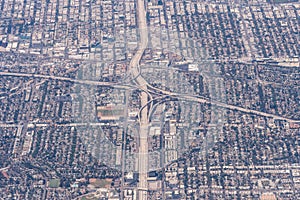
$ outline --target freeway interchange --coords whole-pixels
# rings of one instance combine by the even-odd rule
[[[150,118],[154,105],[153,105],[155,101],[160,102],[166,97],[170,97],[178,100],[209,104],[227,109],[234,110],[253,115],[257,115],[286,121],[289,122],[299,123],[300,120],[295,120],[272,114],[255,110],[244,108],[239,106],[231,105],[213,100],[200,96],[179,93],[163,90],[153,86],[146,81],[141,74],[140,63],[144,52],[148,44],[148,33],[144,0],[137,0],[137,14],[140,39],[138,48],[129,65],[129,72],[133,83],[128,84],[122,83],[103,82],[92,80],[86,80],[74,79],[66,77],[61,77],[50,75],[35,74],[11,72],[0,72],[0,76],[6,76],[23,77],[55,80],[71,82],[77,84],[81,84],[112,87],[120,89],[137,89],[141,91],[140,99],[141,105],[139,113],[139,144],[137,158],[137,170],[139,173],[139,180],[137,189],[138,199],[144,200],[148,199],[148,181],[147,183],[148,175],[148,140],[147,142],[149,128],[151,119]],[[158,94],[160,97],[153,98],[152,94]],[[76,126],[76,124],[67,124],[62,126]],[[0,127],[5,126],[14,126],[12,125],[0,125]]]
[[[103,86],[112,87],[118,89],[137,89],[145,92],[149,94],[155,94],[173,97],[185,101],[189,101],[210,104],[227,109],[239,111],[244,113],[257,115],[275,119],[282,120],[293,123],[299,123],[300,120],[291,119],[277,115],[264,112],[245,108],[216,101],[200,96],[185,94],[173,92],[168,91],[157,88],[147,83],[143,86],[136,85],[132,84],[123,84],[108,82],[104,82],[92,80],[84,80],[74,79],[66,77],[62,77],[50,75],[34,74],[25,73],[9,72],[4,72],[0,72],[0,76],[24,77],[33,78],[47,79],[63,81],[71,82],[76,84],[80,84],[98,86]],[[139,73],[137,77],[142,77]],[[155,101],[153,99],[149,101]]]

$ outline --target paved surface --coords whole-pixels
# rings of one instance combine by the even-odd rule
[[[147,104],[149,95],[148,90],[148,84],[142,76],[140,76],[139,63],[146,48],[148,43],[148,32],[146,19],[146,15],[145,4],[144,0],[138,0],[137,3],[138,19],[138,23],[140,38],[140,42],[139,47],[136,53],[133,57],[130,63],[129,69],[133,79],[135,79],[136,84],[143,90],[140,97],[141,101],[141,107],[145,107],[144,108],[141,113],[140,119],[139,142],[139,146],[137,158],[138,166],[139,177],[138,190],[138,200],[148,200],[148,192],[147,194],[148,186],[147,180],[148,176],[148,140],[147,142],[148,134],[148,128],[149,124],[148,117],[148,111]]]
[[[224,108],[228,108],[227,109],[240,111],[245,113],[257,115],[267,117],[276,119],[280,120],[284,120],[288,122],[297,123],[299,123],[300,121],[300,120],[297,120],[291,119],[277,115],[264,112],[250,109],[245,108],[220,102],[213,100],[207,99],[203,97],[190,95],[188,94],[184,94],[166,91],[158,88],[156,88],[150,85],[148,85],[148,90],[150,91],[154,90],[155,92],[159,92],[164,95],[166,95],[172,97],[176,97],[183,100],[197,102],[202,103],[206,103],[210,104]]]
[[[130,86],[117,84],[118,83],[107,82],[103,82],[90,80],[86,80],[74,79],[66,77],[55,76],[38,74],[21,73],[11,72],[0,72],[0,76],[7,76],[24,77],[41,78],[46,79],[50,79],[63,81],[67,81],[75,83],[92,85],[101,86],[114,86],[117,88],[122,88],[126,89],[130,88]]]
[[[104,82],[89,80],[81,80],[64,77],[60,77],[47,75],[35,74],[22,73],[6,72],[0,72],[0,76],[7,76],[26,77],[39,78],[59,80],[64,81],[68,81],[76,83],[83,84],[103,86],[111,86],[116,88],[125,89],[129,89],[135,87],[141,89],[149,94],[150,91],[154,93],[158,93],[166,95],[173,97],[178,97],[183,100],[199,102],[204,103],[210,103],[217,106],[227,108],[233,110],[237,110],[245,113],[258,115],[286,121],[289,122],[299,123],[300,120],[291,119],[273,114],[271,114],[255,110],[247,109],[242,107],[231,105],[225,103],[214,101],[209,100],[199,96],[198,97],[194,96],[190,96],[186,94],[183,94],[166,91],[154,87],[150,85],[139,75],[136,80],[140,80],[141,85],[139,86],[123,85],[115,83],[108,82]],[[5,127],[13,127],[17,125],[4,124],[0,124],[0,126]],[[139,72],[134,71],[134,75]],[[147,109],[145,105],[145,110]]]

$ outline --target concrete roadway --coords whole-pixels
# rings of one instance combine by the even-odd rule
[[[146,80],[140,75],[139,64],[145,49],[147,48],[148,42],[148,31],[147,26],[145,4],[144,0],[137,0],[137,11],[139,32],[140,36],[140,40],[139,47],[136,53],[133,57],[130,63],[129,67],[129,71],[136,84],[143,92],[141,92],[141,105],[142,109],[140,119],[139,143],[138,164],[139,179],[138,188],[138,200],[148,200],[148,184],[147,180],[148,176],[148,131],[149,127],[148,110],[148,98],[152,99],[152,97],[149,93],[149,91],[155,92],[159,92],[162,94],[180,98],[181,99],[202,103],[210,103],[222,107],[247,113],[269,117],[284,120],[291,122],[300,122],[295,120],[291,120],[283,117],[254,110],[248,109],[219,102],[213,101],[208,100],[201,97],[192,96],[184,94],[180,94],[161,90],[152,86],[148,84]],[[132,87],[125,86],[119,85],[112,83],[87,80],[81,80],[73,79],[65,77],[59,77],[46,75],[28,74],[20,73],[0,72],[0,75],[11,76],[27,77],[42,78],[59,80],[64,81],[68,81],[76,83],[85,84],[107,86],[112,86],[127,89]]]
[[[117,83],[105,82],[96,81],[90,80],[84,80],[74,79],[66,77],[62,77],[49,75],[35,74],[24,73],[10,72],[0,72],[0,76],[9,76],[22,77],[37,78],[50,79],[63,81],[67,81],[75,83],[91,85],[102,86],[113,86],[117,88],[124,89],[126,89],[133,88],[129,85],[121,85]]]
[[[284,120],[288,122],[297,123],[299,123],[300,121],[300,120],[295,120],[280,116],[273,114],[263,112],[255,110],[245,108],[220,102],[214,100],[210,100],[203,97],[198,96],[194,96],[186,94],[182,94],[173,92],[166,91],[150,86],[149,87],[149,91],[154,90],[157,92],[159,92],[162,94],[167,95],[171,97],[176,97],[183,100],[196,102],[203,103],[211,104],[220,107],[227,108],[227,109],[240,111],[244,113],[252,114],[262,116],[276,119],[280,120]]]
[[[25,77],[42,78],[46,79],[50,79],[64,81],[68,81],[80,84],[94,85],[99,86],[110,86],[115,88],[126,89],[135,88],[140,89],[146,93],[146,91],[149,95],[149,92],[154,93],[165,95],[173,97],[177,97],[184,100],[205,103],[209,103],[221,107],[227,108],[233,110],[237,110],[245,113],[258,115],[286,121],[289,122],[299,123],[300,120],[295,120],[276,115],[263,112],[255,110],[248,109],[241,107],[219,102],[206,99],[200,96],[191,96],[184,94],[177,93],[165,91],[154,87],[149,84],[145,81],[142,76],[138,74],[139,78],[135,80],[141,80],[142,86],[123,85],[116,83],[107,82],[103,82],[88,80],[79,80],[66,77],[60,77],[47,75],[35,74],[22,73],[8,72],[0,72],[0,76],[6,76]],[[13,125],[6,125],[2,124],[1,126],[15,126]],[[137,73],[133,71],[135,75]],[[145,111],[147,108],[145,105]],[[145,94],[144,96],[143,98],[145,98]]]
[[[139,32],[140,36],[140,40],[138,49],[136,53],[133,57],[130,63],[129,67],[129,71],[134,81],[143,91],[140,96],[141,102],[141,107],[145,107],[141,112],[140,120],[139,141],[138,157],[137,157],[139,177],[138,188],[138,198],[136,199],[143,200],[148,200],[148,184],[147,180],[148,176],[148,129],[149,125],[148,116],[148,107],[146,106],[148,101],[148,97],[152,100],[152,96],[148,92],[148,84],[146,80],[140,75],[139,64],[143,54],[148,44],[148,33],[146,17],[145,3],[144,0],[137,0],[137,12]]]

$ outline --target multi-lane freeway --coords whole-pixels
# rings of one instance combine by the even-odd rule
[[[290,122],[300,123],[300,120],[296,120],[290,119],[277,115],[249,109],[220,102],[204,98],[204,97],[166,91],[152,86],[142,77],[140,67],[140,62],[144,52],[148,44],[148,30],[147,26],[145,4],[144,0],[137,0],[137,12],[139,32],[140,38],[138,48],[129,65],[129,69],[130,75],[133,81],[133,85],[127,84],[104,82],[89,80],[82,80],[48,75],[23,73],[7,72],[0,72],[0,76],[9,76],[24,77],[48,79],[73,82],[79,84],[85,84],[99,86],[109,86],[122,89],[127,89],[136,88],[142,91],[140,96],[141,106],[139,117],[140,128],[139,129],[139,145],[137,157],[139,177],[137,192],[139,200],[148,200],[148,181],[147,183],[148,175],[148,143],[149,117],[149,113],[151,113],[151,105],[149,110],[148,107],[155,99],[152,98],[151,94],[155,93],[164,96],[168,96],[173,97],[187,101],[191,101],[201,103],[207,103],[228,109],[235,110],[254,115],[258,115]],[[71,124],[65,124],[59,126],[82,126],[87,125],[84,123],[75,123]],[[0,127],[13,127],[19,125],[7,124],[0,124]],[[50,124],[33,124],[36,126],[47,126]],[[88,123],[88,125],[95,126],[102,125],[100,124],[96,124]],[[33,125],[29,123],[28,126]]]
[[[69,81],[74,83],[81,84],[100,86],[108,86],[121,89],[130,89],[134,88],[139,89],[143,91],[148,94],[153,93],[164,95],[172,97],[176,97],[183,100],[190,101],[206,103],[215,105],[220,107],[227,108],[227,109],[240,111],[244,113],[253,114],[266,117],[288,121],[286,122],[300,123],[300,120],[291,119],[281,116],[260,111],[245,108],[238,106],[227,104],[222,102],[214,101],[205,98],[200,96],[192,96],[187,94],[183,94],[166,91],[155,87],[149,84],[143,79],[143,85],[139,86],[137,85],[121,84],[109,82],[103,82],[91,80],[84,80],[74,79],[66,77],[62,77],[46,75],[36,74],[23,73],[9,72],[0,72],[0,76],[28,77],[35,78],[50,79],[64,81]],[[144,109],[142,110],[147,110],[147,106],[143,105]],[[139,79],[142,79],[142,76],[138,75]],[[154,99],[150,98],[151,103]],[[12,126],[10,125],[4,125],[7,126]]]
[[[151,95],[149,95],[148,90],[148,84],[144,78],[140,75],[139,64],[143,54],[148,44],[148,32],[146,19],[146,15],[145,4],[144,0],[137,0],[137,9],[138,23],[140,38],[138,49],[136,53],[133,57],[131,61],[129,66],[129,70],[134,81],[143,91],[140,98],[141,102],[141,107],[144,107],[139,118],[140,122],[139,135],[139,147],[137,157],[139,177],[138,190],[138,200],[148,200],[148,184],[147,180],[148,176],[148,128],[149,124],[148,117],[148,110],[147,106],[148,98],[152,99]]]
[[[5,72],[1,71],[0,74],[0,76],[6,76],[23,77],[36,78],[49,79],[63,81],[67,81],[80,84],[94,85],[97,86],[113,86],[117,88],[124,89],[129,89],[130,87],[130,85],[121,85],[116,83],[108,82],[104,82],[89,80],[73,79],[73,78],[50,75],[36,74],[25,73],[9,72]]]

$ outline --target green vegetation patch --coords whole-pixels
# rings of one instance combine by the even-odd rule
[[[97,179],[93,181],[91,183],[89,183],[97,188],[102,188],[106,187],[106,186],[111,184],[111,181],[109,181],[105,179]]]
[[[60,184],[60,179],[50,179],[49,182],[49,184],[48,184],[50,188],[58,188]]]

